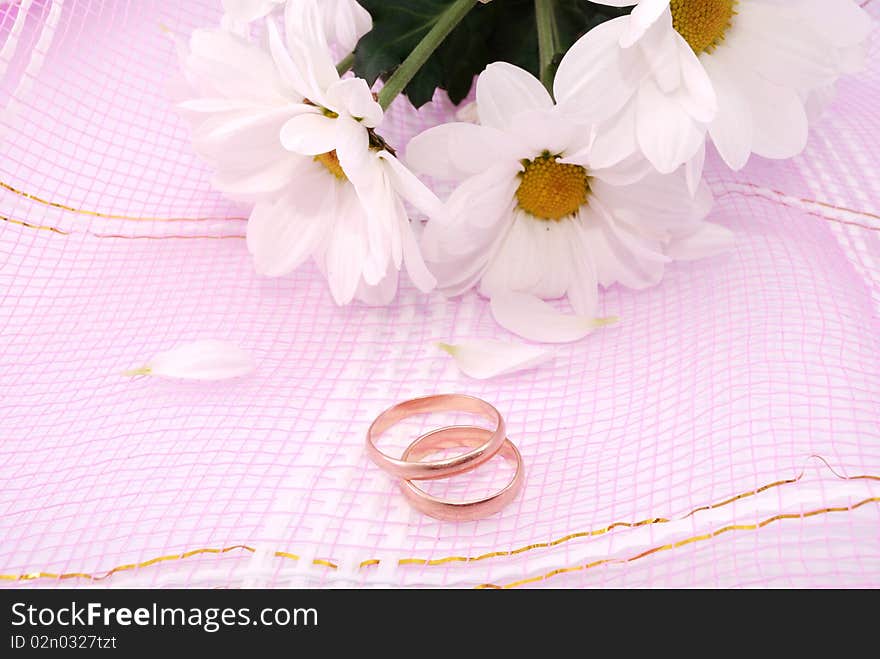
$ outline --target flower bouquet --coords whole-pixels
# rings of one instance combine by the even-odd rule
[[[788,159],[805,149],[810,123],[830,97],[838,77],[860,69],[871,22],[853,0],[641,0],[528,0],[225,0],[223,25],[198,30],[180,48],[186,83],[178,92],[180,109],[192,123],[194,148],[215,168],[214,186],[234,199],[252,203],[246,239],[258,273],[280,277],[312,259],[326,278],[335,302],[386,305],[394,298],[403,269],[419,290],[456,296],[475,288],[489,300],[496,322],[517,335],[539,342],[572,342],[614,319],[596,318],[600,289],[615,284],[638,289],[658,285],[669,262],[704,258],[724,251],[735,238],[730,230],[708,220],[714,201],[701,177],[708,147],[714,148],[729,168],[739,170],[754,156]],[[422,106],[444,91],[460,108],[458,120],[431,128],[405,144],[389,144],[383,135],[384,114],[394,102]],[[428,181],[452,180],[457,186],[447,199],[438,199]],[[570,312],[546,303],[561,297],[568,300]]]

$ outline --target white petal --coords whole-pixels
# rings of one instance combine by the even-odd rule
[[[588,145],[591,132],[588,127],[576,124],[555,108],[548,110],[526,110],[519,113],[512,119],[510,124],[511,134],[520,137],[522,144],[528,148],[529,155],[540,153],[546,150],[553,154],[562,153],[574,145]],[[507,135],[507,142],[512,146],[517,143]]]
[[[598,310],[599,300],[598,285],[599,287],[596,265],[590,257],[590,250],[586,243],[587,233],[582,230],[575,233],[576,239],[570,243],[571,254],[570,258],[571,270],[567,293],[567,296],[574,312],[584,317],[595,317]]]
[[[341,122],[317,113],[301,114],[290,119],[282,126],[280,133],[280,142],[287,150],[307,156],[314,156],[327,153],[336,149],[339,141],[338,130]]]
[[[383,111],[380,105],[375,101],[369,86],[363,78],[347,78],[331,84],[326,93],[326,100],[328,104],[328,108],[340,114],[347,114],[351,117],[362,122],[366,127],[376,127],[381,123],[383,116]]]
[[[295,61],[299,64],[312,85],[321,90],[327,89],[340,78],[328,39],[324,29],[326,9],[329,6],[327,0],[286,0],[285,33],[288,48]],[[297,12],[296,5],[300,5],[301,11]]]
[[[776,8],[771,5],[744,3],[736,20],[736,30],[731,30],[729,49],[736,52],[740,65],[751,69],[772,83],[803,90],[832,83],[837,74],[833,59],[829,54],[821,32],[803,21],[802,9],[798,7],[791,14],[788,8]]]
[[[672,260],[663,253],[663,234],[651,235],[651,225],[666,219],[648,216],[625,207],[612,212],[601,204],[598,193],[587,210],[592,214],[591,220],[583,224],[587,236],[585,242],[596,264],[599,281],[606,286],[618,282],[629,288],[642,289],[655,285],[662,279],[665,265]],[[666,210],[667,215],[679,215],[680,211],[676,207]],[[661,202],[658,198],[655,205],[660,206]],[[686,191],[682,199],[688,199]],[[634,190],[644,186],[640,183]],[[650,224],[644,220],[655,220]],[[659,227],[653,233],[659,233]]]
[[[365,9],[355,0],[339,0],[337,12],[333,14],[327,12],[325,16],[325,30],[335,29],[335,35],[340,47],[346,52],[352,52],[360,39],[372,29],[372,18],[369,12]]]
[[[538,221],[523,211],[519,210],[514,213],[513,222],[494,256],[480,283],[480,291],[490,299],[495,291],[515,291],[526,292],[544,299],[561,298],[566,294],[573,276],[570,252],[572,243],[577,241],[578,226],[576,219],[559,222]]]
[[[751,153],[754,133],[751,107],[745,94],[744,85],[737,80],[735,63],[720,54],[706,54],[701,60],[711,76],[718,99],[719,111],[709,128],[709,133],[719,153],[729,167],[737,171],[743,168],[748,161]]]
[[[427,175],[446,180],[460,180],[485,171],[498,162],[508,160],[518,161],[526,156],[516,137],[491,127],[459,122],[454,122],[434,127],[412,138],[407,146],[406,153],[406,161],[414,170]]]
[[[308,100],[313,103],[325,104],[323,89],[314,85],[307,72],[302,68],[305,63],[300,60],[299,53],[292,54],[285,45],[283,40],[274,21],[266,21],[269,48],[276,67],[288,84],[294,88],[300,97]]]
[[[678,101],[675,94],[664,94],[654,81],[646,81],[640,88],[637,100],[636,117],[636,126],[639,145],[647,158],[660,173],[670,173],[692,158],[704,143],[706,131],[706,126],[695,121]]]
[[[808,123],[804,103],[798,94],[794,89],[775,85],[753,74],[749,79],[747,92],[752,114],[754,134],[753,152],[760,156],[773,159],[787,159],[800,154],[806,146],[808,138]]]
[[[392,187],[404,199],[411,204],[419,211],[431,219],[440,218],[445,214],[443,205],[434,193],[405,166],[396,158],[387,151],[381,151],[377,154],[381,161],[387,164]]]
[[[638,147],[636,135],[636,100],[631,100],[611,118],[597,128],[595,138],[589,150],[587,162],[583,163],[591,169],[600,169],[614,166],[629,157],[638,153],[640,159],[644,159]]]
[[[631,46],[639,40],[652,25],[660,19],[669,6],[669,0],[641,0],[631,14],[630,19],[627,25],[627,30],[621,35],[620,42],[622,47],[627,48]]]
[[[452,194],[447,205],[448,212],[442,221],[432,221],[428,223],[422,237],[423,251],[444,293],[449,296],[459,295],[479,282],[505,238],[512,223],[516,201],[514,194],[518,183],[515,173],[503,165],[497,165],[485,172],[467,180]]]
[[[328,245],[324,260],[327,279],[334,300],[338,305],[343,306],[351,302],[361,282],[367,257],[368,240],[365,226],[368,220],[356,194],[342,194],[334,227],[328,241]]]
[[[642,234],[663,236],[666,231],[677,230],[703,218],[709,209],[703,205],[703,199],[692,197],[688,189],[685,174],[683,170],[668,175],[663,175],[653,172],[632,184],[609,183],[597,177],[592,183],[593,195],[589,208],[598,210],[607,209],[614,217],[619,213],[626,217],[626,221],[635,225]]]
[[[402,219],[403,225],[400,229],[402,241],[404,264],[411,279],[418,289],[426,294],[436,288],[438,282],[426,265],[418,243],[408,220]]]
[[[319,43],[306,43],[297,32],[288,31],[286,46],[273,20],[266,21],[270,51],[278,69],[291,86],[297,90],[301,97],[321,106],[327,107],[325,91],[340,79],[325,44],[320,43],[324,39],[318,39]]]
[[[701,60],[697,57],[688,44],[678,33],[673,33],[678,44],[679,64],[681,68],[683,87],[679,96],[679,101],[696,121],[707,123],[713,120],[718,111],[718,100],[711,80]]]
[[[257,160],[269,153],[271,157],[277,158],[282,151],[279,136],[282,126],[297,113],[289,108],[271,108],[255,108],[234,112],[225,112],[208,115],[194,127],[193,134],[194,148],[205,158],[219,163],[228,162],[237,165],[236,169],[246,169],[252,162],[251,156],[256,153]]]
[[[516,203],[515,192],[519,182],[514,171],[500,164],[464,181],[452,194],[447,202],[443,220],[429,222],[423,237],[425,252],[431,262],[467,254],[480,253],[502,233],[512,220],[512,210]]]
[[[338,124],[337,131],[337,142],[335,148],[340,165],[347,176],[354,182],[358,175],[358,170],[365,168],[375,169],[377,164],[376,152],[370,150],[369,143],[369,133],[366,127],[349,117],[341,116],[335,120]]]
[[[356,293],[356,299],[369,306],[379,307],[389,305],[393,300],[397,292],[399,274],[397,270],[392,268],[388,273],[378,284],[371,286],[362,281]]]
[[[509,127],[511,120],[520,112],[527,110],[548,109],[554,105],[548,91],[536,78],[521,68],[505,62],[496,62],[489,65],[479,78],[477,84],[477,104],[481,124],[503,130]]]
[[[354,0],[287,0],[286,26],[288,30],[313,31],[320,28],[323,32],[323,39],[339,46],[345,53],[352,52],[360,38],[372,29],[372,20],[370,14]],[[314,18],[310,18],[307,10],[316,11],[321,21],[317,22]]]
[[[559,343],[573,342],[581,339],[597,328],[609,324],[613,319],[606,320],[561,313],[541,299],[526,293],[495,291],[490,302],[493,316],[500,325],[509,331],[522,337],[536,342]]]
[[[669,93],[677,89],[682,81],[682,74],[679,55],[679,43],[685,40],[673,29],[671,15],[667,15],[666,20],[660,20],[648,29],[638,45],[651,65],[654,79],[664,93]],[[684,45],[693,56],[693,52],[685,41]]]
[[[843,47],[855,45],[863,42],[868,39],[872,28],[872,22],[871,17],[863,7],[867,3],[860,0],[858,4],[852,0],[805,0],[803,10],[807,19],[822,32],[822,36],[830,41],[834,46]]]
[[[332,221],[335,206],[336,188],[334,182],[322,185],[321,178],[330,180],[330,173],[316,171],[298,178],[296,186],[278,200],[262,202],[255,206],[247,224],[247,245],[253,257],[257,272],[265,276],[276,277],[286,275],[298,267],[319,249],[330,229],[326,222]],[[310,191],[307,195],[297,194],[302,191]]]
[[[656,170],[646,158],[640,153],[634,153],[623,160],[609,167],[596,168],[591,170],[592,177],[615,186],[626,186],[637,182],[651,174],[655,174]]]
[[[465,375],[477,379],[486,379],[531,369],[550,360],[554,357],[553,353],[542,347],[517,343],[510,343],[501,341],[473,339],[460,342],[456,344],[438,343],[437,347],[451,355],[459,368]]]
[[[674,240],[667,249],[667,254],[677,260],[696,260],[719,254],[728,251],[735,241],[734,233],[726,228],[713,223],[706,222],[701,224],[697,230],[689,235]]]
[[[365,229],[368,246],[368,254],[364,264],[363,277],[368,286],[374,286],[387,275],[391,262],[397,270],[402,262],[401,232],[399,228],[406,219],[405,209],[399,197],[392,187],[387,165],[373,152],[369,152],[363,165],[352,170],[350,176],[351,186],[343,186],[341,194],[356,196],[365,215]]]
[[[190,53],[185,60],[185,71],[188,79],[206,96],[240,99],[269,104],[290,102],[293,98],[298,102],[303,97],[295,98],[296,92],[281,77],[271,55],[262,48],[240,37],[221,30],[201,29],[194,31],[189,42]]]
[[[198,380],[221,380],[243,376],[253,372],[255,366],[252,356],[235,345],[224,341],[214,340],[202,340],[178,346],[168,351],[157,354],[143,367],[127,373],[129,375],[152,375],[171,378]]]
[[[304,168],[300,157],[294,154],[288,154],[286,158],[281,158],[271,162],[262,168],[249,172],[232,171],[221,169],[212,179],[212,185],[233,199],[251,202],[256,202],[264,199],[269,195],[275,195],[288,186],[291,180]]]
[[[575,43],[562,60],[556,74],[554,92],[560,109],[586,123],[600,122],[613,117],[636,92],[639,82],[649,75],[650,69],[640,52],[622,50],[618,43],[619,37],[625,26],[626,16],[600,24]]]
[[[706,155],[706,146],[704,141],[697,153],[685,164],[685,173],[688,189],[692,197],[695,196],[702,180],[703,173]]]

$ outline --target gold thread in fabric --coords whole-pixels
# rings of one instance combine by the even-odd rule
[[[578,539],[603,535],[617,528],[636,528],[644,526],[685,520],[700,512],[717,509],[738,501],[755,496],[771,489],[796,483],[803,479],[806,473],[806,467],[796,477],[778,481],[759,487],[754,490],[733,496],[722,501],[697,507],[681,517],[673,518],[657,517],[634,522],[615,522],[603,528],[573,533],[550,541],[530,544],[513,550],[491,552],[473,557],[453,556],[435,559],[405,558],[398,561],[398,565],[421,565],[434,566],[454,562],[474,562],[494,558],[513,556],[533,550],[551,548]],[[822,456],[814,455],[809,458],[819,460],[840,480],[871,480],[880,481],[879,476],[865,475],[848,477],[840,475]],[[361,562],[360,567],[378,564],[376,560]]]
[[[117,573],[148,567],[162,562],[177,561],[205,554],[224,554],[238,550],[254,553],[256,548],[245,545],[234,545],[222,548],[203,548],[191,550],[181,553],[162,556],[141,562],[121,565],[102,573],[94,574],[79,572],[62,573],[36,572],[17,575],[5,574],[0,574],[0,580],[13,581],[27,581],[46,578],[51,579],[63,580],[77,578],[87,579],[93,581],[101,581]],[[275,557],[296,560],[301,559],[298,555],[287,552],[278,551],[274,553]],[[336,569],[339,567],[330,561],[322,559],[315,559],[312,564]]]
[[[872,497],[847,507],[830,507],[799,514],[779,514],[755,524],[742,524],[725,526],[708,533],[690,537],[676,542],[658,546],[627,558],[600,559],[583,565],[555,569],[545,574],[500,585],[487,583],[475,587],[479,589],[511,589],[546,580],[562,574],[585,571],[605,564],[623,564],[635,561],[660,552],[672,550],[689,544],[711,540],[725,533],[739,531],[756,531],[776,522],[789,519],[803,519],[820,515],[841,512],[850,512],[874,502],[880,502],[880,497]]]
[[[27,199],[46,206],[82,215],[106,219],[147,222],[168,222],[247,221],[247,217],[155,217],[115,214],[78,208],[57,202],[51,201],[18,189],[0,180],[0,188]],[[845,212],[880,221],[880,215],[873,213],[835,205],[830,203],[812,199],[795,197],[773,188],[763,188],[746,182],[745,186],[757,190],[765,190],[777,196],[799,202],[812,204],[832,210]],[[730,195],[752,196],[777,202],[788,207],[794,208],[814,217],[871,231],[880,231],[880,228],[828,216],[818,212],[794,206],[779,198],[773,199],[756,193],[750,194],[734,190],[720,192],[719,197]],[[241,236],[132,236],[91,234],[103,238],[134,239],[147,239],[228,238]],[[2,220],[30,228],[46,230],[62,235],[70,235],[70,233],[53,227],[46,227],[0,216]]]
[[[70,233],[52,226],[40,225],[34,224],[20,220],[18,220],[5,216],[0,215],[0,220],[13,224],[22,226],[27,228],[52,232],[61,235],[70,235]]]
[[[27,199],[46,206],[82,215],[106,219],[132,221],[151,222],[193,222],[216,221],[247,221],[246,217],[197,217],[193,218],[181,217],[145,217],[108,213],[78,208],[57,202],[51,201],[18,189],[0,180],[0,188]]]
[[[162,236],[140,235],[102,234],[89,233],[93,237],[107,239],[138,240],[152,240],[156,241],[167,240],[197,240],[201,239],[210,240],[225,240],[229,239],[244,240],[246,236],[238,234],[208,235],[170,235]]]
[[[843,225],[856,227],[868,231],[880,231],[880,227],[870,226],[857,222],[830,216],[820,212],[799,206],[794,203],[813,204],[819,207],[863,217],[870,220],[880,220],[880,215],[871,212],[844,207],[813,199],[795,197],[781,191],[771,188],[766,188],[753,184],[746,183],[741,185],[749,188],[755,192],[748,192],[740,190],[727,190],[719,193],[715,196],[719,199],[728,196],[737,196],[760,199],[777,203],[789,208],[800,211],[813,217]],[[772,193],[772,197],[761,193],[761,191]]]
[[[807,469],[803,469],[797,477],[774,482],[718,502],[697,507],[685,515],[674,519],[658,517],[635,522],[616,522],[600,529],[574,533],[546,542],[535,543],[515,549],[492,552],[473,557],[461,556],[450,556],[436,559],[414,558],[403,558],[398,560],[398,566],[412,565],[437,566],[455,562],[475,562],[492,558],[509,557],[539,549],[551,548],[577,539],[602,535],[616,528],[635,528],[643,526],[684,520],[702,511],[716,509],[774,488],[796,483],[804,477]],[[184,559],[201,554],[222,554],[237,550],[242,550],[252,553],[256,550],[248,545],[236,545],[223,548],[204,548],[155,558],[142,562],[117,566],[103,573],[93,574],[78,572],[60,574],[44,572],[37,572],[22,574],[0,574],[0,580],[13,581],[25,581],[44,578],[59,579],[81,578],[96,581],[103,580],[116,573],[150,566],[158,563]],[[880,476],[862,475],[847,477],[840,474],[820,455],[809,456],[824,463],[835,476],[842,480],[867,480],[880,481]],[[338,564],[326,559],[314,559],[311,564],[338,570]],[[300,556],[291,552],[275,551],[274,557],[299,561]],[[358,564],[359,569],[381,564],[379,559],[367,559]],[[612,562],[624,562],[637,559],[604,559],[591,566]],[[838,509],[823,509],[816,512],[803,514],[802,517],[833,511]],[[563,572],[587,569],[583,565],[572,568],[563,568]],[[656,548],[648,551],[644,555],[664,550]],[[875,499],[869,499],[851,509],[856,508]],[[490,584],[483,584],[484,588],[496,587]],[[525,582],[529,583],[540,579],[536,578]]]
[[[22,226],[27,228],[46,231],[65,236],[77,235],[79,233],[96,238],[107,239],[140,240],[187,240],[206,239],[217,240],[234,239],[243,240],[247,236],[240,234],[229,234],[215,235],[211,234],[179,235],[137,235],[105,234],[90,232],[72,232],[63,230],[53,226],[43,225],[38,225],[28,222],[0,215],[0,221]]]
[[[245,545],[235,545],[230,547],[220,548],[203,548],[191,550],[182,553],[157,557],[143,562],[120,565],[100,574],[92,574],[80,572],[63,573],[59,574],[44,572],[29,573],[18,575],[0,574],[0,580],[15,581],[26,581],[45,578],[62,580],[76,578],[82,578],[94,581],[99,581],[107,578],[116,573],[147,567],[163,562],[181,560],[202,554],[222,554],[241,549],[251,552],[256,550]]]

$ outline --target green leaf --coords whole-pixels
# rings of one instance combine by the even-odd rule
[[[438,49],[403,92],[417,108],[431,100],[437,88],[445,89],[454,103],[458,104],[468,95],[475,77],[494,61],[506,61],[524,68],[539,77],[538,46],[535,18],[534,0],[495,0],[487,4],[478,4]],[[454,0],[359,0],[373,17],[374,27],[359,43],[355,53],[355,72],[372,84],[378,78],[386,78],[401,64]],[[557,0],[557,20],[560,36],[560,51],[555,58],[556,66],[571,45],[591,28],[609,19],[626,14],[630,10],[593,4],[585,0]]]

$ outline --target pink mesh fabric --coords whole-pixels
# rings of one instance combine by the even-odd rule
[[[837,101],[814,131],[807,152],[790,162],[756,161],[737,175],[712,162],[706,175],[718,199],[712,219],[736,230],[739,242],[729,256],[672,267],[662,285],[641,293],[613,287],[602,294],[603,311],[623,321],[576,344],[558,348],[555,362],[523,374],[480,383],[465,378],[431,342],[469,337],[511,338],[493,323],[485,301],[473,294],[451,301],[406,287],[390,308],[335,307],[320,276],[309,267],[277,281],[256,276],[243,240],[245,212],[217,195],[165,93],[177,61],[166,29],[183,35],[218,20],[217,2],[22,0],[0,5],[0,220],[0,584],[8,586],[416,586],[880,586],[880,160],[880,62],[875,44],[867,73],[841,82]],[[487,398],[501,410],[527,464],[527,484],[521,497],[500,515],[475,523],[447,524],[418,515],[363,454],[363,434],[375,414],[402,398],[455,390]],[[119,376],[160,351],[200,337],[232,340],[253,353],[260,364],[255,375],[235,382],[199,384]],[[420,113],[397,107],[390,133],[395,143],[451,115],[440,99]],[[487,486],[487,473],[445,485],[462,495]],[[868,0],[866,8],[880,19],[880,1]]]

